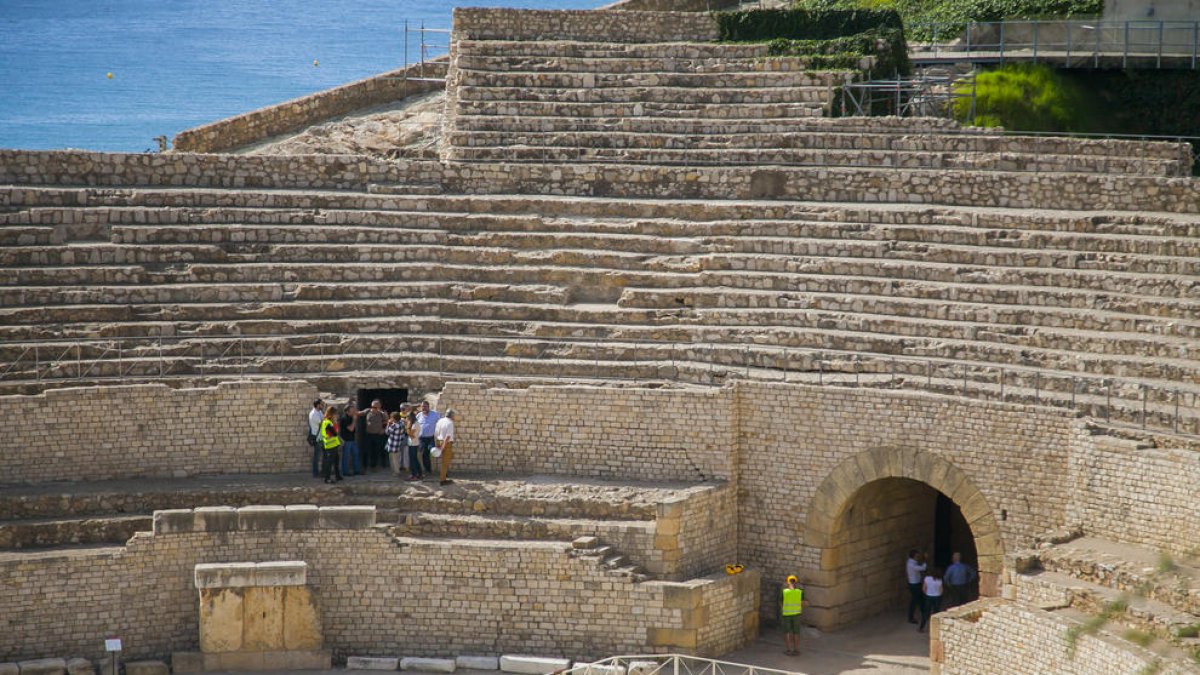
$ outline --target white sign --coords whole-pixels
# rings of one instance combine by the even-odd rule
[[[105,648],[106,652],[118,652],[122,650],[122,641],[118,638],[110,638],[105,640]]]

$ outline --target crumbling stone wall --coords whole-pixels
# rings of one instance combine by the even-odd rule
[[[97,658],[105,636],[122,636],[128,658],[165,657],[171,652],[198,648],[198,612],[192,570],[196,564],[244,560],[300,560],[308,563],[308,581],[325,627],[325,642],[337,658],[362,653],[449,655],[484,651],[556,654],[573,658],[618,653],[685,651],[713,655],[752,639],[758,578],[753,570],[732,578],[722,573],[685,582],[636,581],[606,569],[598,560],[573,556],[570,543],[398,539],[374,523],[373,508],[299,506],[185,510],[156,513],[155,532],[138,534],[126,547],[0,560],[0,578],[11,580],[0,608],[7,631],[0,658],[15,659],[52,654],[75,654]]]
[[[231,382],[204,388],[174,389],[161,384],[55,389],[36,395],[0,396],[0,412],[9,422],[10,430],[19,441],[7,449],[10,465],[0,482],[84,481],[144,477],[179,477],[207,474],[284,472],[308,468],[311,452],[306,440],[307,413],[317,389],[302,380]]]
[[[433,61],[401,68],[190,129],[180,132],[173,140],[174,150],[183,152],[214,153],[243,147],[323,121],[359,110],[402,100],[407,97],[442,89],[441,82],[411,81],[406,78],[444,78],[448,63],[445,57]]]
[[[933,675],[992,675],[997,672],[998,664],[1003,664],[1003,673],[1014,675],[1041,675],[1047,673],[1066,675],[1127,675],[1133,673],[1151,672],[1163,674],[1195,673],[1184,663],[1163,663],[1155,654],[1131,644],[1116,644],[1103,635],[1079,635],[1072,649],[1067,634],[1072,623],[1052,613],[998,599],[985,599],[935,616],[930,629]]]

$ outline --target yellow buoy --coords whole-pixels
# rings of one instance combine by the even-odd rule
[[[106,75],[107,79],[113,79],[114,76],[112,72],[108,72]]]

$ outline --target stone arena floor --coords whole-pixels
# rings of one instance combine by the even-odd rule
[[[826,634],[811,628],[806,630],[801,643],[801,656],[793,657],[784,654],[783,634],[776,628],[764,629],[758,640],[751,646],[722,656],[722,660],[788,671],[806,675],[913,675],[929,672],[928,634],[918,634],[913,626],[906,622],[901,611],[873,618],[846,629]],[[480,671],[458,670],[455,675],[496,675],[496,671]],[[349,672],[341,669],[326,671],[304,671],[313,675]],[[213,675],[256,675],[250,673],[226,672]]]

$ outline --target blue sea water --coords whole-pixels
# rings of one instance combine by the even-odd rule
[[[74,148],[138,152],[155,147],[154,136],[172,136],[181,130],[403,66],[405,23],[448,29],[453,1],[437,0],[0,0],[0,147],[38,149]],[[581,9],[603,4],[598,0],[471,0],[470,6]],[[408,61],[418,59],[417,36],[410,35]],[[429,37],[445,43],[444,34]]]

